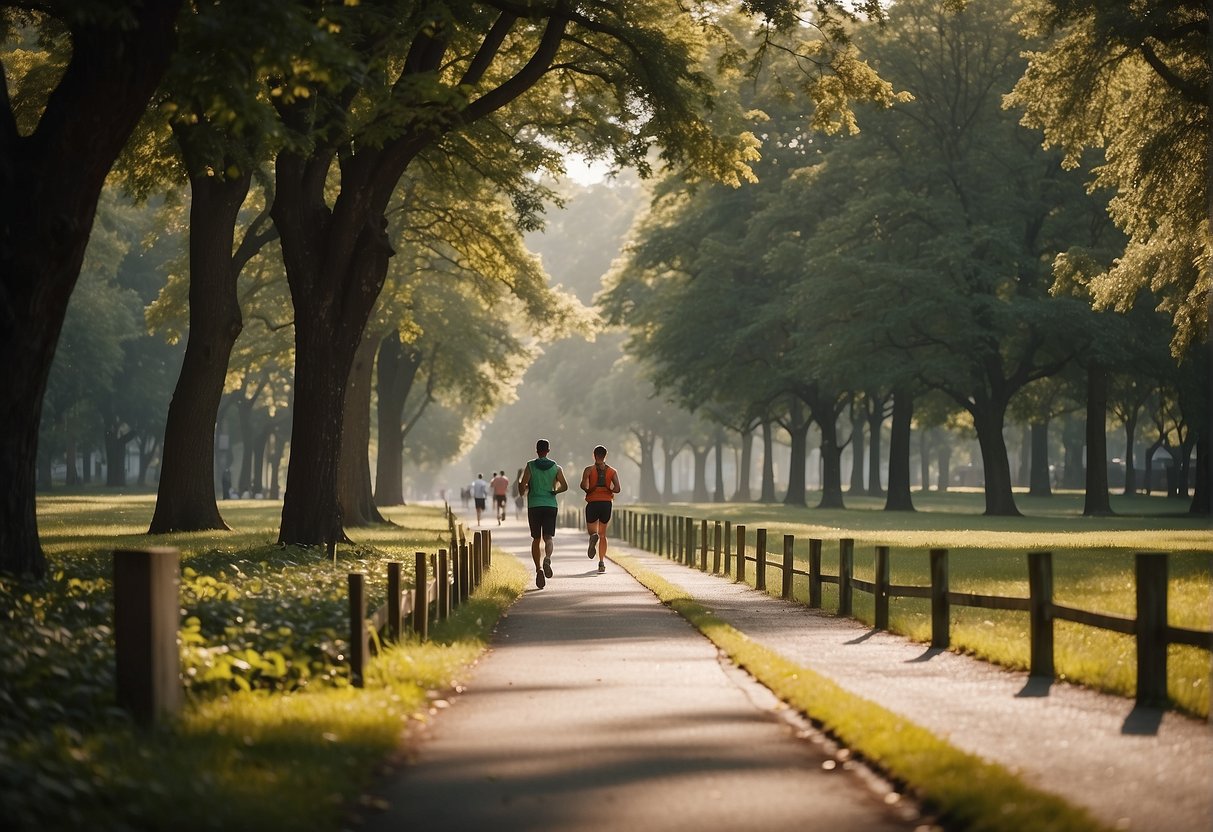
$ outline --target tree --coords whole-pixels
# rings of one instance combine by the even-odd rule
[[[0,72],[0,350],[9,363],[9,382],[0,412],[0,474],[8,485],[0,505],[0,570],[41,575],[47,566],[38,538],[34,504],[38,430],[47,379],[72,291],[77,281],[103,183],[165,71],[174,47],[174,27],[181,0],[148,0],[110,3],[103,9],[88,1],[41,6],[37,12],[0,6],[0,35],[4,42],[19,40],[23,48],[6,52]],[[52,72],[29,72],[29,55],[41,35],[52,53],[35,57],[37,64],[56,63],[64,68],[56,83]]]

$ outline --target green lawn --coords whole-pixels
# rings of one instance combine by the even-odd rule
[[[529,576],[510,558],[499,558],[475,597],[444,624],[432,626],[430,642],[406,641],[371,662],[364,690],[350,688],[344,655],[348,640],[347,572],[366,572],[371,610],[383,602],[387,561],[401,559],[410,570],[415,550],[431,552],[444,545],[447,525],[440,509],[408,508],[388,512],[398,525],[351,533],[357,544],[338,547],[336,564],[322,551],[275,545],[281,503],[243,500],[220,505],[234,531],[145,536],[154,496],[82,495],[40,499],[38,522],[53,574],[42,582],[0,582],[0,797],[10,829],[205,829],[260,828],[340,829],[359,808],[359,796],[400,743],[403,727],[434,712],[430,700],[457,681],[483,649],[498,614],[518,597]],[[137,729],[114,705],[111,570],[113,548],[171,544],[182,550],[182,645],[187,701],[180,719],[150,731]]]
[[[1063,494],[1046,499],[1016,495],[1023,518],[987,518],[980,492],[914,494],[917,513],[883,512],[883,499],[848,496],[846,511],[787,507],[780,504],[679,504],[636,508],[747,525],[748,552],[752,555],[756,528],[768,529],[768,559],[782,558],[782,535],[795,535],[797,568],[807,568],[808,538],[823,538],[822,569],[826,574],[838,574],[838,539],[855,538],[855,576],[872,581],[875,545],[891,547],[891,581],[896,584],[929,585],[928,549],[949,548],[950,588],[957,592],[1028,597],[1026,552],[1044,550],[1054,552],[1055,600],[1068,606],[1131,617],[1135,615],[1133,556],[1136,551],[1169,551],[1169,622],[1174,626],[1213,630],[1213,532],[1206,519],[1186,515],[1186,501],[1139,497],[1113,497],[1114,518],[1082,518],[1082,494]],[[1060,678],[1127,696],[1135,694],[1135,644],[1130,637],[1067,622],[1056,623],[1055,665]],[[1029,658],[1027,614],[952,607],[952,647],[1010,667],[1027,669]],[[1209,716],[1212,665],[1208,651],[1172,645],[1168,665],[1168,691],[1177,708],[1199,716]],[[890,607],[890,629],[921,641],[930,640],[929,602],[917,599],[892,599]],[[866,623],[875,621],[871,595],[857,591],[854,595],[854,615]],[[823,608],[837,609],[837,587],[823,585]],[[799,600],[807,598],[807,579],[798,576],[794,587]],[[778,593],[781,575],[777,569],[768,572],[768,587]]]

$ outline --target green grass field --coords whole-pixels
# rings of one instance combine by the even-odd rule
[[[847,511],[787,507],[780,504],[681,504],[637,507],[658,512],[745,524],[751,557],[758,527],[768,529],[768,559],[781,559],[783,534],[795,535],[797,568],[807,568],[808,538],[823,538],[822,572],[838,574],[838,539],[855,538],[855,576],[873,581],[875,545],[890,546],[892,583],[929,586],[928,549],[948,548],[951,590],[1019,597],[1028,597],[1026,552],[1046,549],[1054,553],[1055,600],[1068,606],[1131,617],[1135,615],[1133,556],[1136,551],[1169,551],[1169,621],[1173,626],[1213,630],[1213,532],[1206,519],[1187,516],[1185,501],[1140,497],[1113,497],[1114,518],[1082,518],[1082,494],[1063,494],[1045,499],[1016,495],[1023,518],[987,518],[980,492],[914,494],[917,513],[884,512],[881,498],[847,497]],[[1135,645],[1131,637],[1067,622],[1055,624],[1055,668],[1062,679],[1126,696],[1135,695]],[[952,607],[952,647],[1009,667],[1027,669],[1029,660],[1027,613]],[[1168,691],[1177,709],[1208,718],[1212,664],[1209,651],[1174,645],[1169,650]],[[890,608],[890,629],[918,640],[930,641],[929,602],[919,599],[893,599]],[[854,615],[869,624],[875,620],[871,595],[857,591],[854,595]],[[823,585],[823,608],[837,609],[837,587]],[[795,579],[796,596],[803,601],[807,595],[806,578]],[[780,571],[768,572],[768,586],[778,593]]]
[[[500,558],[477,593],[447,621],[431,627],[430,642],[408,641],[387,650],[369,666],[364,689],[351,688],[344,656],[348,637],[347,572],[366,572],[371,610],[385,598],[387,561],[400,560],[409,568],[415,551],[434,551],[445,543],[446,521],[439,508],[407,508],[388,512],[397,525],[350,533],[357,544],[338,547],[336,564],[322,551],[275,545],[281,503],[248,501],[222,503],[221,511],[235,531],[146,536],[154,496],[83,495],[40,499],[38,519],[52,574],[41,582],[0,582],[0,794],[8,829],[35,829],[338,829],[362,809],[358,799],[400,744],[404,727],[435,712],[432,699],[455,685],[485,646],[496,619],[520,594],[529,575],[510,558]],[[182,647],[187,698],[181,718],[152,730],[138,729],[114,704],[114,663],[112,633],[112,549],[151,545],[179,546],[182,556]]]

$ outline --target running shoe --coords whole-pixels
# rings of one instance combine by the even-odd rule
[[[535,578],[536,587],[539,589],[543,589],[546,583],[544,574],[542,570],[537,570]]]
[[[599,533],[591,533],[589,537],[588,558],[594,558],[597,554],[597,545],[599,538]]]
[[[550,578],[553,574],[550,556],[545,556],[543,563],[543,568],[542,570],[543,574]]]
[[[597,569],[598,573],[605,573],[605,563],[602,561],[600,561]]]

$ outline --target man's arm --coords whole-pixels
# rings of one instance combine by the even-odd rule
[[[587,466],[583,471],[580,487],[587,495],[592,491],[593,486],[591,484],[591,472],[594,466]]]
[[[525,495],[528,493],[530,480],[530,466],[528,465],[524,467],[522,475],[518,483],[519,495]]]
[[[563,473],[563,469],[557,465],[557,472],[555,480],[556,488],[552,489],[554,494],[558,494],[568,490],[568,485]]]
[[[616,470],[612,468],[612,475],[610,486],[610,490],[614,493],[620,493],[621,487]]]

